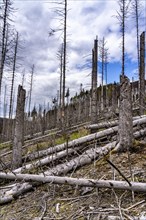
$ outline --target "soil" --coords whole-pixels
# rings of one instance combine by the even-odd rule
[[[135,193],[128,191],[109,189],[94,189],[92,188],[64,185],[42,184],[42,185],[33,189],[32,191],[20,196],[12,201],[11,203],[0,206],[0,220],[52,220],[50,219],[59,220],[80,220],[125,219],[146,219],[146,193]],[[125,153],[107,155],[109,160],[120,170],[129,181],[146,182],[146,143],[137,141],[130,153],[125,152]],[[98,161],[93,161],[93,163],[85,166],[70,173],[66,176],[99,179],[108,179],[123,180],[123,177],[106,161],[106,157]]]

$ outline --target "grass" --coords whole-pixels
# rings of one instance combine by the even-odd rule
[[[70,141],[74,140],[87,135],[89,134],[89,130],[82,128],[77,131],[72,133],[73,134],[68,135],[68,134],[63,135],[60,137],[56,137],[56,135],[53,135],[51,139],[51,140],[46,141],[36,144],[30,146],[26,149],[25,154],[27,154],[32,153],[32,152],[41,150],[46,149],[51,146],[59,145],[65,143],[67,140]]]
[[[12,147],[12,143],[8,142],[4,142],[6,143],[0,143],[0,150],[6,148],[7,148],[11,149]]]

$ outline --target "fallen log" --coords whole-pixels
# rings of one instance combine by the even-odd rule
[[[27,155],[25,158],[25,160],[31,160],[43,157],[44,156],[46,156],[53,153],[58,152],[62,150],[66,149],[66,147],[70,148],[73,147],[73,148],[77,146],[79,146],[84,143],[88,143],[92,141],[96,140],[105,136],[112,135],[116,134],[118,130],[118,126],[114,126],[116,127],[111,128],[101,131],[98,132],[94,134],[87,135],[83,137],[68,142],[68,145],[65,143],[51,147],[48,148],[48,149],[36,152],[32,154]]]
[[[106,136],[111,135],[117,134],[118,128],[118,126],[114,126],[114,127],[106,129],[102,131],[97,132],[93,134],[88,135],[68,142],[68,146],[67,147],[69,148],[78,146],[84,143],[88,143],[90,142]],[[53,147],[48,148],[48,149],[36,152],[32,154],[27,155],[24,160],[31,160],[43,157],[53,153],[56,152],[63,150],[66,148],[66,143],[58,145],[57,145]],[[142,124],[146,124],[146,117],[141,117],[143,118],[139,118],[133,121],[133,126],[137,126]]]
[[[39,167],[42,166],[46,165],[52,162],[56,162],[55,161],[65,157],[66,156],[68,156],[72,154],[78,154],[79,152],[82,148],[83,147],[78,147],[80,148],[75,148],[61,151],[46,157],[42,159],[38,159],[38,160],[31,163],[25,165],[21,167],[14,170],[13,172],[16,173],[20,173],[24,172],[28,170],[34,169]]]
[[[39,175],[50,176],[59,175],[68,173],[69,171],[77,169],[79,167],[89,164],[93,161],[101,158],[105,155],[107,155],[111,150],[115,149],[116,145],[117,145],[116,141],[111,143],[110,143],[100,148],[92,148],[86,151],[81,155],[65,163],[57,165],[57,166]],[[33,187],[39,185],[38,183],[36,184],[37,183],[30,184],[32,183],[16,183],[10,190],[6,190],[6,189],[0,191],[0,204],[2,204],[10,202],[15,198],[22,194],[27,192],[33,189]],[[138,138],[141,134],[141,132],[136,132],[136,134],[133,134]],[[146,129],[143,129],[143,134],[145,134],[146,133]],[[13,174],[16,175],[18,174]]]
[[[119,120],[114,120],[114,121],[100,122],[102,123],[87,125],[89,126],[85,126],[86,129],[97,130],[95,129],[109,128],[115,126],[117,126],[119,122]],[[142,116],[133,117],[133,126],[141,125],[142,124],[146,124],[146,115],[142,115]]]
[[[66,154],[70,155],[74,153],[75,154],[77,154],[82,148],[82,146],[78,147],[72,149],[71,147],[70,149],[61,151],[54,154],[46,157],[42,159],[39,159],[36,161],[23,166],[17,169],[13,170],[14,173],[21,173],[27,170],[29,170],[33,168],[37,168],[37,167],[46,165],[50,163],[51,162],[55,162],[55,161],[60,159],[66,156],[68,155]],[[146,133],[146,127],[145,129],[135,132],[134,135],[135,138],[138,138],[145,135]],[[99,152],[101,150],[100,146],[99,148],[97,148]],[[115,143],[116,142],[112,142],[112,143],[109,144],[111,145]],[[95,148],[93,148],[94,149],[95,151]],[[92,152],[92,149],[91,150]]]
[[[45,172],[41,175],[50,176],[59,175],[68,173],[69,171],[77,169],[77,168],[87,164],[89,164],[94,160],[99,159],[105,155],[109,153],[110,150],[114,149],[116,145],[116,141],[100,148],[92,148],[86,151],[81,155],[65,163],[57,165],[57,166],[53,168],[48,171]],[[38,182],[37,184],[33,183],[34,184],[28,183],[21,183],[23,184],[18,183],[9,190],[1,190],[0,193],[0,204],[8,203],[9,202],[20,195],[29,191],[36,185],[38,185]],[[15,174],[13,171],[14,175],[16,175],[18,174]]]
[[[128,190],[136,192],[146,192],[146,183],[136,182],[130,182],[130,185],[125,181],[104,180],[87,179],[81,178],[62,177],[58,176],[45,176],[42,174],[38,175],[26,174],[18,174],[14,175],[13,173],[0,173],[0,178],[2,179],[13,180],[17,180],[27,182],[49,183],[54,184],[65,184],[78,186],[103,188],[111,188],[124,190]]]

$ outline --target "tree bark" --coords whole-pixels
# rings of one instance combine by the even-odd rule
[[[139,104],[140,114],[144,114],[145,108],[145,32],[143,32],[140,36],[140,59],[139,74]]]
[[[26,92],[19,84],[18,91],[17,103],[16,118],[16,122],[14,134],[13,146],[12,157],[12,168],[14,169],[20,167],[22,164],[22,145],[24,137],[23,138],[24,122],[24,115],[25,97]]]
[[[65,174],[72,170],[78,169],[77,168],[85,165],[90,163],[95,160],[100,159],[104,156],[108,154],[111,150],[116,149],[115,147],[116,145],[116,141],[103,146],[105,147],[97,148],[95,150],[95,147],[90,149],[90,150],[85,151],[83,154],[68,162],[61,164],[58,165],[52,169],[41,174],[38,176],[51,176]],[[11,202],[14,198],[19,196],[21,194],[31,190],[35,185],[39,185],[39,183],[35,184],[36,183],[31,184],[31,183],[22,183],[18,184],[15,184],[8,192],[7,190],[2,192],[1,191],[0,204],[8,203],[6,202]],[[127,188],[123,188],[125,189],[128,189],[134,191],[142,191],[146,189],[146,187],[145,185],[142,189],[141,184],[136,186],[138,187],[136,188],[131,188],[135,186],[133,184],[131,181],[132,186],[131,187],[127,183],[125,183]],[[146,133],[146,129],[144,129],[143,132],[136,132],[134,135],[137,137],[141,136],[141,134],[145,135]],[[2,178],[6,179],[6,173],[2,173],[2,177],[0,173],[0,178]],[[18,174],[14,174],[13,172],[13,176],[9,178],[12,179],[15,177],[17,178]],[[108,185],[112,186],[109,188],[115,187],[111,184]],[[28,181],[32,180],[28,177]],[[39,181],[45,183],[45,179],[44,181]],[[27,180],[23,177],[22,179]]]
[[[96,40],[98,39],[94,40],[94,49],[92,51],[92,84],[91,93],[92,91],[91,96],[92,96],[91,99],[91,123],[96,123],[97,121],[97,65],[98,49],[98,40]]]
[[[79,153],[79,152],[81,149],[81,147],[78,148],[68,149],[68,151],[66,150],[61,151],[53,154],[42,159],[38,159],[38,160],[31,163],[30,163],[18,168],[19,169],[16,169],[12,172],[16,173],[20,173],[24,172],[28,170],[34,169],[38,167],[46,165],[52,162],[54,163],[57,159],[57,161],[61,159],[62,158],[66,158],[64,157],[72,154],[76,155],[75,154]]]
[[[31,182],[31,181],[35,182],[44,183],[61,184],[65,184],[77,186],[81,186],[101,188],[105,188],[127,190],[138,192],[146,192],[146,183],[136,182],[130,182],[131,185],[124,181],[105,180],[86,179],[82,178],[60,177],[61,176],[44,176],[43,174],[39,175],[25,174],[19,174],[15,175],[12,173],[0,173],[0,178],[2,179],[15,180],[19,180],[27,182]]]
[[[122,151],[128,150],[132,145],[133,143],[133,133],[132,116],[132,108],[131,91],[131,85],[129,80],[125,75],[121,75],[120,78],[120,84],[121,82],[120,89],[120,98],[119,115],[119,132],[119,150]]]
[[[48,171],[47,171],[39,175],[51,176],[65,174],[72,170],[74,170],[84,165],[89,164],[94,160],[95,160],[98,158],[100,158],[105,155],[111,150],[115,148],[116,144],[116,142],[113,142],[101,148],[96,148],[96,150],[95,151],[95,147],[90,149],[90,150],[85,151],[83,154],[68,162],[61,164],[60,164],[53,168]],[[12,201],[14,197],[18,197],[20,194],[25,193],[29,191],[34,187],[32,186],[38,185],[38,182],[37,184],[33,183],[33,185],[30,183],[24,183],[20,184],[17,184],[6,193],[5,191],[1,192],[0,203],[1,204],[6,203]],[[16,176],[16,173],[15,175],[13,171],[14,176]]]
[[[115,127],[107,129],[103,131],[102,131],[92,134],[76,139],[72,141],[68,142],[68,148],[74,147],[73,148],[82,144],[91,142],[92,141],[97,140],[97,139],[105,136],[112,135],[116,134],[118,130],[118,126],[115,126]],[[58,145],[57,145],[53,147],[48,148],[48,149],[37,152],[33,154],[27,155],[25,159],[27,160],[28,159],[30,160],[35,159],[39,157],[40,158],[44,156],[46,156],[53,153],[66,149],[66,143]]]
[[[95,130],[103,128],[110,128],[118,125],[119,121],[120,120],[116,120],[112,121],[102,122],[97,124],[93,124],[85,126],[86,129],[91,129]],[[146,115],[140,115],[142,116],[133,117],[133,126],[142,125],[142,124],[146,124]]]
[[[89,143],[90,142],[106,136],[111,135],[117,134],[118,130],[118,126],[114,126],[114,127],[109,128],[105,130],[97,132],[93,134],[88,135],[74,140],[69,142],[68,143],[68,148],[79,146],[85,143]],[[66,149],[66,144],[61,144],[53,147],[47,148],[49,149],[44,150],[31,154],[27,155],[24,160],[31,160],[43,157],[56,152]],[[142,118],[134,120],[133,122],[133,126],[141,125],[142,124],[146,124],[146,117],[142,117]]]

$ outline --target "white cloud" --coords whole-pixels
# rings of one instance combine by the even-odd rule
[[[107,42],[107,46],[109,49],[109,62],[116,62],[121,60],[121,50],[120,46],[121,42],[121,36],[118,21],[114,15],[117,15],[118,6],[117,1],[111,1],[107,0],[101,1],[81,1],[68,1],[67,32],[68,43],[67,44],[67,52],[68,56],[67,61],[66,88],[70,87],[71,94],[75,95],[75,91],[79,91],[80,84],[82,83],[84,87],[89,88],[90,82],[90,77],[91,69],[89,69],[91,58],[91,53],[96,35],[101,39],[104,37]],[[17,10],[15,17],[15,25],[21,36],[25,42],[25,49],[20,53],[24,55],[23,62],[24,68],[26,68],[26,76],[27,78],[33,63],[36,67],[36,75],[34,84],[33,103],[39,103],[47,101],[48,97],[56,96],[59,85],[59,61],[57,58],[57,52],[62,42],[62,37],[61,35],[62,31],[56,32],[51,36],[49,36],[50,29],[61,28],[62,21],[57,20],[57,16],[54,12],[56,5],[54,4],[50,4],[49,1],[14,1],[14,6]],[[128,26],[126,36],[126,51],[130,60],[135,61],[137,56],[136,53],[136,35],[134,25],[129,19],[128,22]],[[141,20],[141,30],[143,29],[145,21]],[[22,80],[18,80],[19,83]]]

